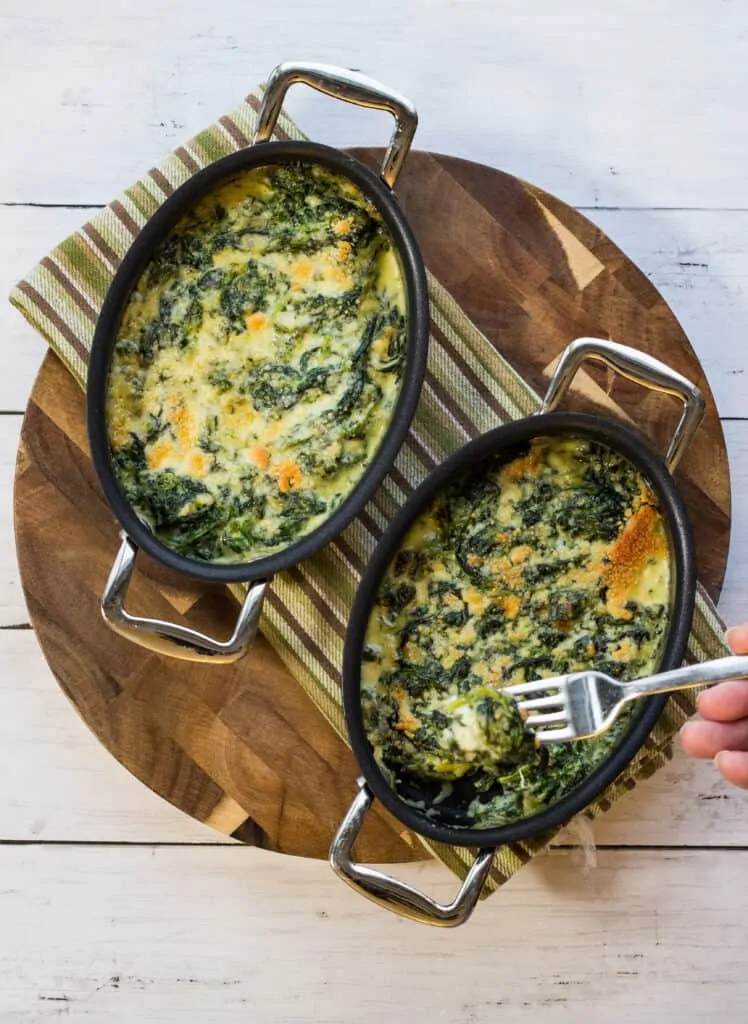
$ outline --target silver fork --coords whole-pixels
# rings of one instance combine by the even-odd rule
[[[640,697],[703,686],[748,675],[748,656],[733,656],[687,666],[629,682],[622,682],[595,669],[503,687],[502,692],[516,700],[518,709],[526,716],[525,723],[542,743],[555,743],[592,737],[605,731],[614,723],[624,705]]]

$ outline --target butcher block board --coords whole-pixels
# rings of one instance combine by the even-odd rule
[[[235,665],[207,666],[173,660],[143,651],[108,631],[97,606],[118,545],[118,526],[103,498],[88,455],[83,394],[59,361],[50,353],[42,365],[26,411],[16,469],[15,514],[20,571],[33,625],[54,675],[78,712],[107,749],[146,785],[191,816],[247,844],[296,855],[325,858],[333,834],[354,794],[357,770],[353,756],[262,636],[247,657]],[[561,201],[506,173],[456,158],[412,152],[398,184],[399,199],[418,237],[427,266],[505,357],[541,394],[561,350],[576,336],[605,336],[651,353],[699,384],[709,398],[705,421],[677,476],[696,534],[700,578],[713,598],[718,597],[727,561],[730,526],[729,472],[722,429],[702,368],[670,309],[650,282],[597,227]],[[176,577],[141,555],[127,602],[137,613],[163,618],[176,616],[201,629],[226,636],[237,609],[228,591]],[[663,451],[680,411],[676,403],[602,370],[582,373],[573,407],[621,413],[638,424]],[[364,861],[395,862],[423,857],[419,842],[383,811],[369,817],[356,853]],[[380,150],[351,151],[374,167],[382,157]]]

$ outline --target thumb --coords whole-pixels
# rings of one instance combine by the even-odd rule
[[[733,652],[737,654],[748,654],[748,623],[743,624],[729,629],[726,634],[726,639]]]

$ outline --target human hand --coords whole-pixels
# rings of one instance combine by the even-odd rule
[[[682,745],[689,755],[696,758],[714,758],[718,769],[726,780],[736,786],[748,789],[748,678],[726,681],[702,692],[698,699],[698,709],[701,719],[687,722],[681,730]],[[736,654],[748,654],[748,622],[728,631],[727,638],[729,645]]]

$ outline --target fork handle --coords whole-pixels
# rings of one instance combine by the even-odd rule
[[[687,689],[712,684],[726,680],[748,675],[748,656],[728,656],[720,659],[697,663],[637,680],[619,683],[622,691],[623,700],[628,701],[642,696]]]

